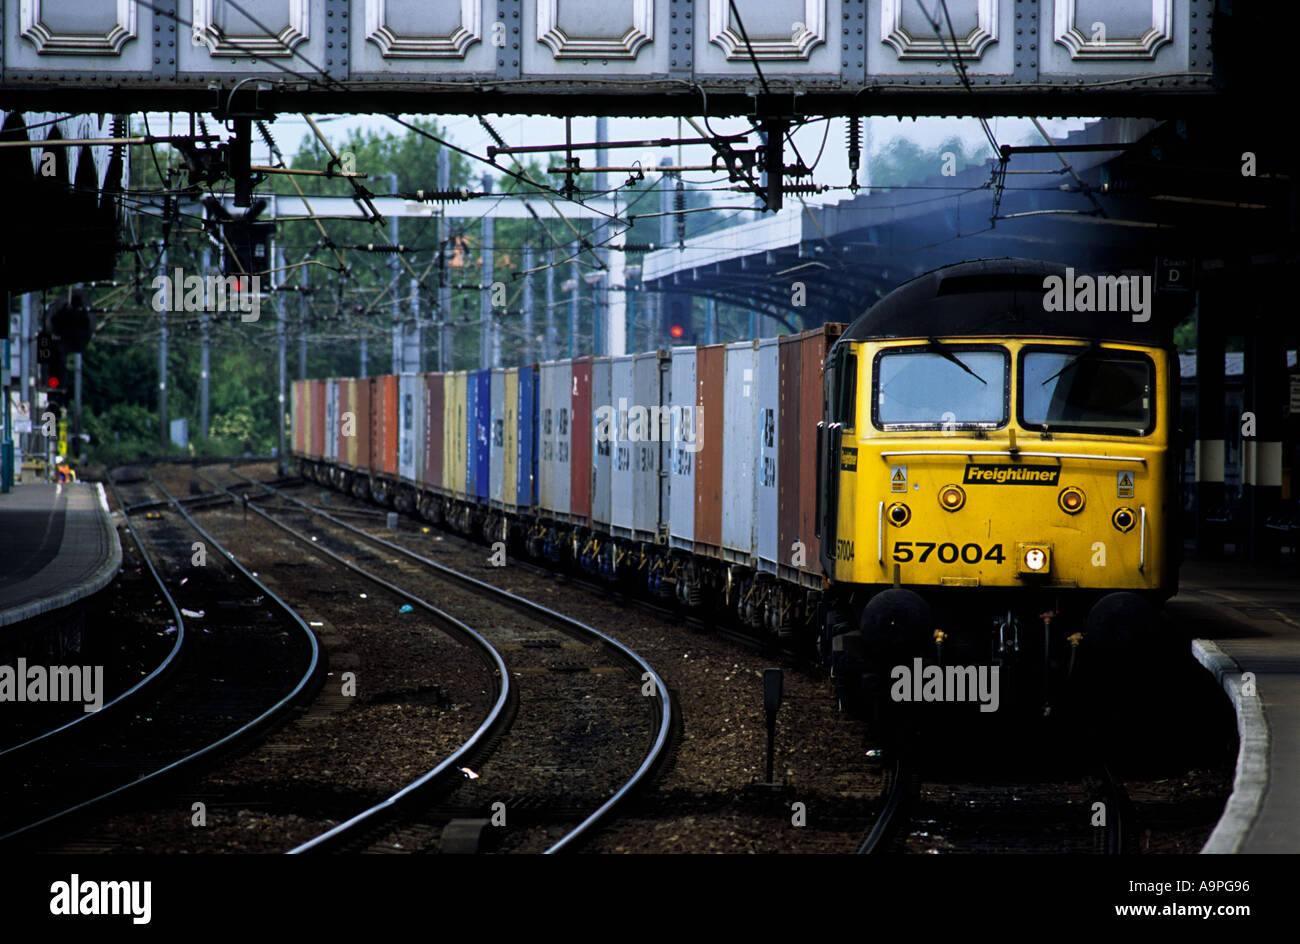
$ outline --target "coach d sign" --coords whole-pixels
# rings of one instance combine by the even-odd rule
[[[1187,258],[1158,258],[1157,263],[1157,269],[1156,290],[1160,292],[1173,292],[1184,293],[1191,292],[1194,287],[1193,283],[1195,267],[1194,260]]]

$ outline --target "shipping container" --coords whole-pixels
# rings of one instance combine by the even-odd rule
[[[368,378],[357,378],[354,383],[354,398],[352,402],[353,424],[351,428],[351,438],[355,440],[354,467],[358,472],[369,474],[372,470],[372,453],[374,448],[371,436],[371,411],[372,389]],[[344,433],[349,434],[346,427]]]
[[[839,324],[826,324],[821,328],[780,338],[781,407],[778,422],[780,453],[778,468],[780,504],[779,520],[780,575],[811,585],[819,585],[822,574],[815,524],[816,494],[816,432],[822,413],[822,370],[827,350],[844,328]]]
[[[699,346],[697,360],[696,397],[699,451],[696,455],[695,492],[695,553],[720,557],[722,519],[723,443],[725,356],[725,344]]]
[[[777,337],[759,341],[756,363],[756,378],[757,405],[754,430],[755,458],[755,501],[754,522],[757,565],[760,570],[775,574],[782,550],[779,541],[779,431],[780,397],[779,344]]]
[[[468,432],[470,438],[468,442],[472,450],[468,456],[471,466],[467,471],[467,496],[479,504],[487,504],[490,485],[491,374],[491,369],[485,368],[470,372],[467,383],[470,387],[467,404],[470,421]]]
[[[563,520],[568,519],[571,484],[570,459],[570,412],[572,408],[572,361],[564,360],[541,365],[541,378],[539,400],[541,415],[541,427],[539,433],[541,490],[538,503],[544,511]]]
[[[755,489],[754,462],[754,418],[756,411],[755,363],[756,341],[744,341],[725,345],[724,410],[721,431],[723,442],[722,462],[725,473],[722,478],[722,551],[725,558],[740,563],[750,563],[754,553],[754,507]]]
[[[617,427],[616,413],[618,404],[611,396],[611,358],[607,356],[593,357],[591,373],[593,424],[591,507],[592,526],[608,532],[610,527],[612,454]]]
[[[537,439],[538,425],[537,402],[537,369],[533,365],[519,368],[518,379],[518,441],[518,457],[516,467],[516,503],[521,511],[532,510],[537,503]]]
[[[290,446],[292,456],[306,456],[304,444],[306,433],[304,426],[306,421],[304,403],[303,381],[294,380],[291,385],[290,394],[291,436]]]
[[[417,482],[424,455],[423,403],[424,397],[423,374],[405,373],[398,376],[399,404],[399,434],[398,477],[403,481],[413,484]]]
[[[422,486],[435,490],[441,490],[443,486],[444,408],[445,397],[444,388],[444,378],[443,373],[434,372],[423,375],[425,392],[424,404],[425,434],[423,473]]]
[[[673,436],[670,444],[669,509],[669,541],[671,546],[689,551],[694,548],[695,460],[699,446],[696,424],[697,372],[697,349],[693,346],[672,347],[669,369],[669,400],[673,418]]]
[[[447,467],[449,471],[451,492],[454,496],[461,499],[466,498],[467,412],[467,371],[458,371],[451,375],[452,381],[450,395],[447,405],[446,419],[449,451],[449,461]]]
[[[552,404],[557,369],[553,362],[538,364],[538,508],[552,514],[555,506],[556,471],[555,451],[556,421]]]
[[[634,379],[634,358],[630,355],[612,357],[610,398],[614,411],[615,423],[612,447],[612,464],[610,498],[610,533],[620,537],[632,537],[634,510],[633,444],[629,436],[629,414],[636,403]]]
[[[309,433],[307,442],[310,458],[317,460],[323,460],[325,456],[325,434],[326,430],[325,415],[325,380],[307,380],[306,385],[310,406],[309,421]]]
[[[395,478],[397,474],[398,444],[398,379],[396,375],[382,375],[368,379],[370,394],[369,412],[370,420],[370,471],[374,474]]]
[[[338,398],[339,424],[336,429],[337,443],[336,449],[340,465],[349,468],[356,468],[356,439],[355,435],[356,383],[353,378],[339,378],[338,383]]]
[[[326,383],[325,438],[325,459],[332,464],[337,463],[339,457],[338,450],[338,396],[339,380],[330,378]]]
[[[591,371],[591,356],[572,359],[571,451],[571,471],[570,512],[571,520],[584,525],[589,521],[591,512],[591,470],[592,422]]]
[[[503,453],[501,460],[502,501],[506,509],[513,512],[517,509],[518,417],[518,368],[508,368],[503,371],[502,398],[502,421],[501,436]],[[495,452],[492,458],[492,473],[494,484],[498,479],[497,460]],[[493,393],[494,413],[495,418],[497,394],[495,387]],[[497,379],[494,373],[494,385]],[[494,425],[494,437],[497,432]]]
[[[488,464],[489,474],[488,499],[491,506],[497,508],[505,508],[505,455],[506,451],[505,422],[505,368],[494,368],[490,372],[489,445],[489,455]]]
[[[657,351],[636,355],[634,362],[634,382],[637,405],[643,408],[644,413],[631,417],[629,433],[634,442],[633,469],[634,480],[633,517],[634,538],[644,541],[659,541],[666,520],[666,478],[661,474],[672,435],[672,421],[667,402],[668,398],[665,386],[667,360]],[[644,419],[643,427],[638,426],[638,419]]]

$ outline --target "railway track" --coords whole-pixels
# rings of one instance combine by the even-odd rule
[[[1018,782],[1000,782],[996,772],[976,777],[977,783],[958,783],[964,777],[941,774],[921,780],[918,764],[898,757],[888,765],[878,816],[857,851],[864,854],[880,854],[895,851],[1093,851],[1114,854],[1135,851],[1132,809],[1121,784],[1113,778],[1105,760],[1086,760],[1087,773],[1080,779],[1037,777],[1031,772]],[[1053,846],[1053,837],[1034,836],[1037,825],[1024,826],[1036,816],[1070,824],[1081,815],[1082,801],[1105,803],[1105,828],[1074,828],[1061,844]],[[681,618],[662,607],[612,591],[609,586],[567,574],[562,577],[566,584],[596,590],[663,615]],[[958,809],[952,818],[933,810],[936,796],[949,797],[948,807],[963,806],[1000,825],[985,829],[968,829],[970,817]],[[296,502],[299,507],[339,515],[349,513],[359,518],[380,519],[385,512],[346,508],[321,508],[277,491],[262,494]],[[962,836],[942,849],[931,848],[930,839],[938,833],[950,831]],[[554,572],[544,567],[515,559],[512,565],[554,577]],[[1015,806],[1026,799],[1038,809],[1023,821],[1018,821],[1023,807]],[[739,640],[754,648],[753,638],[734,633]],[[239,472],[235,472],[246,485],[261,485]],[[1001,806],[1015,811],[1009,816],[996,815]],[[711,628],[698,619],[694,628],[707,631]],[[908,827],[912,816],[920,817],[910,833]]]
[[[175,617],[177,638],[169,655],[147,678],[93,714],[40,735],[0,755],[0,786],[8,802],[0,810],[0,843],[29,845],[41,841],[51,829],[154,790],[216,756],[247,744],[308,700],[325,669],[315,637],[297,614],[226,552],[148,472],[144,477],[186,524],[181,526],[161,511],[133,522],[129,503],[114,485],[115,498],[164,599]]]
[[[975,758],[934,757],[927,761],[905,746],[893,762],[879,817],[858,852],[865,855],[892,852],[939,853],[990,853],[995,852],[1137,854],[1135,814],[1126,790],[1101,752],[1085,752],[1084,774],[1071,776],[1069,769],[1079,770],[1078,755],[1039,757],[1037,763],[1020,762],[1016,770]]]
[[[557,852],[572,849],[599,827],[649,777],[665,756],[673,711],[663,680],[638,654],[592,627],[452,569],[344,521],[336,515],[228,469],[241,482],[224,484],[201,472],[210,486],[232,495],[250,494],[246,507],[302,544],[417,606],[458,632],[476,632],[497,652],[502,683],[490,721],[472,741],[401,790],[293,851],[306,852],[345,849],[377,851],[470,850],[487,844],[509,849]],[[438,580],[439,606],[424,598],[430,574]],[[278,498],[282,504],[269,509],[253,495]],[[476,614],[463,620],[447,610]],[[639,738],[628,731],[644,729]]]

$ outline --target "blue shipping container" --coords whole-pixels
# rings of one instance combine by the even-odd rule
[[[519,368],[518,381],[518,401],[517,420],[519,428],[517,443],[518,452],[517,463],[517,493],[516,502],[521,512],[535,505],[537,496],[537,452],[536,448],[537,428],[537,371],[531,365]]]
[[[483,369],[469,372],[467,388],[468,435],[471,446],[467,454],[467,494],[481,504],[487,504],[490,485],[489,469],[491,414],[491,369]]]

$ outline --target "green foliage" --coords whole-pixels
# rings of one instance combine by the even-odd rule
[[[208,318],[211,429],[205,438],[199,420],[201,316],[192,312],[157,313],[150,307],[165,242],[167,271],[179,266],[187,274],[216,272],[220,249],[198,218],[180,217],[167,226],[155,216],[129,215],[122,240],[135,248],[119,256],[114,285],[92,291],[91,305],[106,312],[85,357],[83,389],[91,457],[107,463],[158,453],[158,338],[165,318],[168,332],[167,416],[189,419],[193,454],[269,452],[278,444],[277,307],[282,304],[287,323],[288,378],[298,377],[298,340],[304,329],[310,338],[306,376],[357,376],[363,338],[369,347],[365,372],[373,375],[390,370],[392,319],[409,311],[413,269],[421,318],[436,321],[439,278],[450,285],[454,369],[478,366],[483,291],[481,214],[493,197],[442,205],[457,216],[399,219],[395,240],[410,249],[399,258],[396,300],[391,289],[395,256],[357,247],[394,241],[388,225],[358,220],[328,220],[280,222],[275,239],[289,267],[272,278],[289,290],[263,298],[260,321],[244,323],[235,314],[217,313]],[[645,179],[618,192],[627,212],[644,215],[627,234],[600,228],[600,220],[526,219],[496,220],[491,280],[505,283],[507,308],[501,319],[504,363],[521,362],[525,349],[521,320],[524,245],[533,247],[535,268],[567,258],[576,242],[676,243],[676,226],[660,219],[662,187],[674,184],[650,168]],[[332,142],[346,166],[369,178],[270,176],[253,194],[352,195],[358,185],[377,195],[436,189],[439,142],[447,131],[434,119],[415,119],[419,131],[353,131]],[[491,189],[528,195],[542,211],[549,199],[564,213],[565,201],[542,193],[536,184],[562,188],[564,176],[548,174],[547,156],[523,162],[524,181],[453,151],[450,160],[451,189],[483,190],[483,172],[492,174]],[[568,352],[570,293],[562,287],[576,276],[579,354],[592,350],[593,288],[583,278],[596,271],[594,253],[584,248],[576,263],[566,262],[549,271],[555,286],[557,338],[561,352]],[[131,147],[131,190],[176,191],[190,183],[180,154],[164,145]],[[331,166],[327,150],[312,136],[286,159],[293,168],[323,170]],[[686,237],[753,216],[712,211],[686,215]],[[536,317],[533,357],[544,328],[547,270],[534,275]],[[439,266],[440,240],[458,238],[459,266]],[[709,195],[687,191],[687,208],[707,208]],[[436,347],[434,331],[425,331],[426,364],[432,368]],[[575,182],[590,194],[595,180],[584,173]],[[609,187],[622,187],[628,175],[609,174]],[[152,134],[167,131],[154,120]],[[503,156],[501,168],[517,167]]]
[[[211,425],[211,435],[216,438],[228,439],[242,442],[252,438],[256,427],[256,423],[250,410],[246,407],[241,406],[213,417]]]
[[[967,152],[960,138],[953,136],[934,149],[923,149],[912,141],[897,137],[890,140],[870,160],[872,188],[896,187],[919,183],[928,177],[943,174],[947,154],[952,154],[951,164],[956,173],[973,164],[979,164],[992,156],[986,146],[977,146]]]

